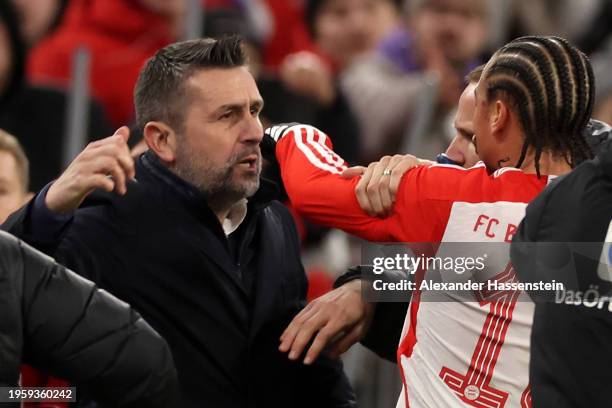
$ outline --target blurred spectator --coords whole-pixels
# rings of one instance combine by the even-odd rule
[[[284,57],[295,52],[304,51],[315,51],[316,47],[309,33],[305,23],[303,6],[304,1],[294,0],[264,0],[269,10],[269,14],[272,20],[271,31],[263,47],[263,57],[264,63],[267,68],[277,69],[282,62]]]
[[[597,28],[592,25],[610,0],[514,0],[510,2],[511,7],[510,12],[513,17],[510,26],[509,37],[513,38],[525,35],[556,35],[567,39],[573,42],[577,42],[583,52],[588,53],[592,52],[594,48],[585,48],[585,41],[580,41],[594,28],[601,30],[601,23]],[[593,43],[594,39],[589,42]],[[609,26],[609,19],[607,25]]]
[[[27,46],[30,47],[34,45],[55,28],[59,23],[69,0],[11,0],[17,11],[21,33]]]
[[[608,1],[602,1],[598,14],[588,26],[588,30],[584,34],[578,41],[584,51],[589,54],[605,48],[606,44],[609,44],[612,36],[612,26],[609,21],[612,21],[612,2]]]
[[[338,85],[339,75],[359,56],[373,48],[384,32],[389,29],[397,10],[392,0],[310,0],[306,2],[305,13],[307,27],[315,42],[318,52],[303,51],[288,55],[281,64],[279,74],[283,87],[293,93],[317,103],[320,107],[313,122],[319,127],[334,135],[334,147],[349,162],[355,163],[360,157],[360,130],[356,118],[348,104],[345,95]]]
[[[93,94],[102,104],[109,118],[117,126],[130,122],[133,118],[132,94],[138,73],[147,58],[154,54],[156,50],[171,42],[177,35],[181,27],[185,0],[71,0],[67,7],[65,16],[56,30],[48,37],[44,39],[32,50],[28,63],[28,76],[33,83],[66,87],[71,76],[72,58],[76,49],[81,46],[87,47],[91,54],[90,84]]]
[[[593,52],[592,58],[592,62],[596,80],[596,102],[593,117],[608,123],[612,123],[612,73],[609,68],[612,57],[612,23],[612,1],[603,1],[600,8],[599,13],[588,27],[588,30],[579,41],[587,52]]]
[[[417,105],[423,100],[422,94],[426,80],[430,76],[437,78],[433,125],[426,131],[425,146],[417,154],[426,157],[431,157],[446,147],[448,140],[440,124],[444,123],[443,119],[455,105],[464,85],[463,76],[478,64],[480,54],[484,51],[487,29],[487,10],[485,0],[414,0],[407,3],[405,19],[405,24],[393,31],[383,40],[375,51],[361,60],[343,75],[342,86],[359,118],[367,160],[399,151]]]
[[[30,186],[34,191],[39,189],[59,174],[62,167],[62,145],[64,140],[66,95],[62,90],[26,85],[23,72],[25,49],[20,34],[14,10],[9,0],[0,0],[0,128],[17,136],[31,163]],[[100,107],[92,103],[89,107],[89,122],[88,137],[94,139],[110,133],[109,127]]]
[[[600,120],[608,123],[612,123],[612,73],[610,69],[610,63],[612,60],[612,35],[601,50],[592,56],[592,62],[596,80],[596,104],[594,110],[593,117]]]
[[[0,131],[0,225],[14,211],[23,205],[32,196],[28,193],[29,175],[29,167],[28,160],[23,150],[15,137],[1,130]]]
[[[379,41],[392,29],[396,26],[399,17],[397,2],[390,0],[307,0],[305,15],[307,26],[318,47],[334,65],[337,70],[341,71],[349,66],[359,56],[375,47]]]

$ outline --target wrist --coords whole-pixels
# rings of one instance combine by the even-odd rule
[[[44,200],[44,205],[50,212],[61,215],[72,213],[71,212],[75,209],[67,203],[60,199],[59,200],[61,192],[56,191],[57,187],[56,185],[57,181],[54,181],[45,193]]]

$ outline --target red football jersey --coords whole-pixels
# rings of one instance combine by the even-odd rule
[[[437,257],[451,250],[448,242],[509,242],[524,214],[526,206],[547,184],[552,176],[537,177],[514,168],[503,168],[490,175],[482,162],[468,170],[454,165],[435,165],[417,167],[405,173],[400,184],[392,214],[384,219],[369,216],[359,207],[354,190],[359,178],[343,179],[340,175],[347,165],[331,148],[331,142],[325,134],[310,126],[296,125],[286,130],[276,149],[284,184],[293,206],[306,217],[321,224],[342,229],[370,241],[434,243]],[[398,360],[404,384],[398,407],[529,407],[530,403],[528,371],[533,305],[523,291],[507,292],[476,291],[472,299],[458,300],[449,294],[440,302],[440,293],[435,293],[437,301],[426,301],[434,296],[429,290],[417,290],[413,294],[398,350]],[[489,259],[490,273],[483,279],[507,282],[516,281],[507,254],[502,252]],[[416,275],[417,284],[427,278],[429,271],[421,270]]]

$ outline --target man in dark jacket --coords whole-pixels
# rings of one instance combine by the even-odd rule
[[[70,380],[79,390],[85,390],[104,406],[121,407],[175,407],[178,387],[172,356],[166,343],[130,306],[104,291],[98,290],[93,283],[78,276],[12,236],[0,231],[0,326],[0,387],[18,387],[20,365],[24,362]]]
[[[609,407],[612,399],[610,366],[612,361],[612,139],[604,144],[599,156],[580,165],[569,174],[554,182],[527,207],[526,215],[519,227],[512,244],[512,261],[521,280],[551,282],[553,279],[564,284],[564,288],[553,293],[532,293],[536,304],[531,342],[530,377],[534,407]]]
[[[177,367],[182,394],[182,407],[353,407],[354,397],[339,361],[323,359],[309,366],[289,361],[278,349],[278,340],[284,328],[304,305],[307,283],[300,257],[296,230],[288,210],[273,198],[275,189],[263,179],[260,184],[261,158],[259,147],[263,132],[258,116],[263,103],[251,74],[247,70],[239,39],[229,38],[218,40],[203,39],[174,44],[159,51],[143,68],[134,94],[138,121],[150,150],[133,163],[126,143],[129,131],[125,127],[109,138],[90,144],[73,162],[63,175],[7,221],[4,227],[136,307],[170,344]],[[109,192],[88,194],[96,188],[105,189]]]

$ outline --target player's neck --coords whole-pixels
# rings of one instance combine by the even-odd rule
[[[554,155],[547,151],[543,151],[539,160],[539,171],[541,175],[560,175],[570,172],[571,168],[566,159],[557,155]],[[528,154],[521,166],[522,171],[529,174],[536,174],[535,155],[533,154]]]

